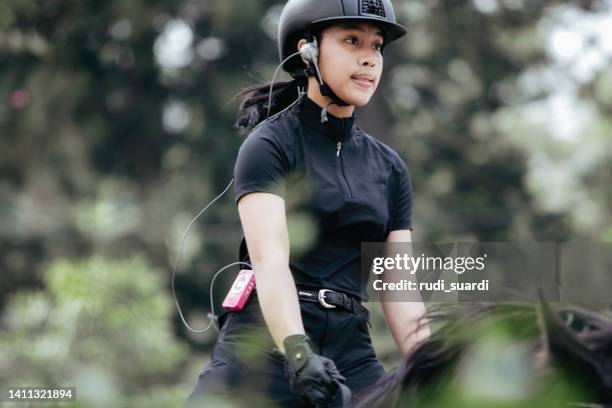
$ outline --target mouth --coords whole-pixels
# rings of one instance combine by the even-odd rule
[[[358,85],[363,87],[368,88],[372,87],[374,84],[374,77],[366,75],[352,75],[351,77],[352,81],[356,83]]]

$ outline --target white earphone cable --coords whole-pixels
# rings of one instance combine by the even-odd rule
[[[175,289],[175,276],[186,238],[189,230],[198,217],[203,213],[229,189],[234,180],[232,178],[230,182],[224,190],[200,211],[193,219],[187,227],[183,235],[180,248],[179,253],[175,262],[171,278],[171,287],[173,296],[181,319],[185,326],[191,331],[195,333],[203,333],[210,329],[214,321],[213,285],[216,278],[221,272],[234,265],[245,265],[253,269],[250,263],[238,261],[228,264],[217,271],[212,278],[209,292],[210,296],[211,314],[212,317],[207,327],[201,330],[195,330],[188,324],[183,314],[179,304]],[[268,109],[266,119],[268,119],[270,113],[272,92],[275,78],[279,70],[285,62],[296,55],[300,54],[299,50],[286,58],[279,64],[275,71],[271,82],[268,100]],[[300,93],[299,97],[292,103],[280,112],[276,113],[273,117],[285,111],[297,103],[303,95]]]
[[[210,296],[211,314],[213,319],[210,319],[209,325],[205,328],[201,330],[196,330],[190,327],[183,314],[179,304],[175,289],[175,276],[186,238],[189,230],[198,217],[203,213],[216,201],[224,194],[225,194],[233,182],[233,177],[232,179],[225,189],[215,198],[208,204],[195,216],[186,229],[184,233],[178,255],[174,265],[171,280],[172,293],[181,319],[185,326],[191,331],[197,333],[205,332],[210,329],[214,321],[213,284],[219,273],[232,266],[242,264],[253,268],[249,263],[243,262],[234,262],[223,267],[214,274],[211,282],[210,291]]]
[[[295,56],[301,53],[299,52],[301,51],[297,51],[286,58],[278,65],[275,71],[271,82],[268,100],[268,108],[266,118],[268,118],[270,114],[271,106],[271,99],[274,82],[276,76],[279,70],[284,64],[286,61]]]

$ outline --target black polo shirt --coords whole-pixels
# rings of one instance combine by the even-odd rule
[[[327,112],[328,122],[321,123],[321,107],[305,95],[287,109],[262,122],[247,136],[239,150],[234,170],[236,203],[246,194],[252,192],[269,192],[283,197],[287,203],[296,203],[295,212],[306,215],[315,223],[316,235],[314,243],[297,257],[290,253],[290,267],[297,285],[315,288],[323,287],[355,295],[367,301],[366,282],[362,282],[360,260],[361,242],[384,242],[391,230],[412,229],[411,220],[412,187],[409,172],[404,162],[393,149],[366,133],[355,125],[355,112],[351,118],[338,118]],[[238,256],[241,261],[251,263],[243,233]]]

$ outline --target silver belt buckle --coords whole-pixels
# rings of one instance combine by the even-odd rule
[[[320,289],[318,293],[318,299],[321,305],[325,307],[326,308],[336,308],[336,305],[332,305],[326,302],[325,299],[325,293],[332,290],[328,289]]]

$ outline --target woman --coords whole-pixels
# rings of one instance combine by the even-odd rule
[[[354,107],[366,105],[376,90],[382,74],[384,46],[407,33],[396,21],[390,0],[290,0],[283,10],[279,23],[279,50],[284,69],[294,77],[294,81],[274,83],[271,106],[267,106],[270,84],[255,86],[244,91],[237,122],[239,128],[251,131],[239,151],[234,173],[237,205],[244,233],[240,249],[240,259],[253,265],[257,286],[243,310],[224,314],[219,319],[220,335],[213,352],[212,360],[203,371],[189,401],[196,407],[198,399],[221,393],[228,395],[247,395],[253,405],[256,392],[278,406],[328,406],[333,403],[338,381],[343,381],[353,392],[363,389],[385,374],[373,350],[368,329],[369,312],[361,303],[367,300],[360,268],[361,242],[411,241],[411,186],[408,169],[395,151],[364,132],[355,125]],[[312,186],[312,193],[304,207],[315,219],[318,229],[316,241],[306,253],[290,260],[285,201],[290,198],[290,187]],[[401,354],[405,357],[415,344],[430,333],[426,324],[416,331],[417,319],[426,312],[421,302],[383,302],[383,311]],[[307,87],[307,95],[297,91]]]

